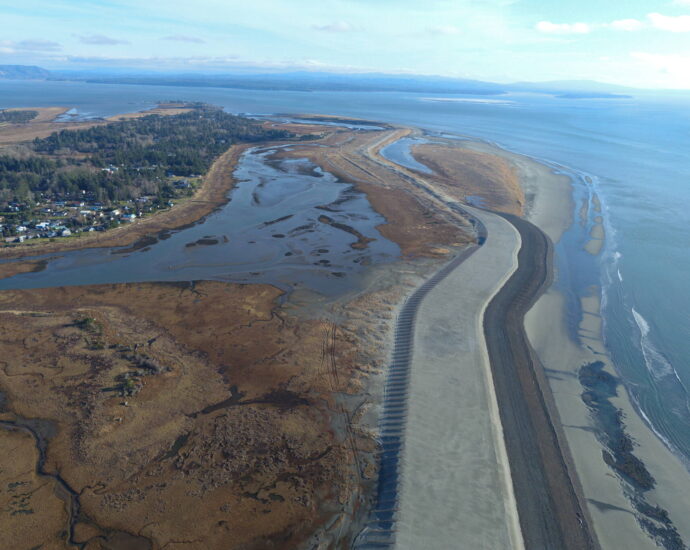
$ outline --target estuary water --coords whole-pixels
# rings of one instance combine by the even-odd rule
[[[690,95],[644,93],[621,99],[568,99],[539,94],[512,94],[501,97],[501,102],[467,101],[432,101],[428,94],[260,91],[50,82],[0,81],[0,107],[41,106],[66,106],[82,116],[105,116],[152,107],[157,101],[172,99],[203,101],[224,106],[229,112],[255,114],[288,113],[324,113],[418,126],[433,133],[480,137],[516,152],[556,163],[572,176],[577,200],[597,194],[601,202],[607,244],[595,258],[581,252],[582,242],[564,237],[557,249],[560,288],[571,298],[570,324],[576,328],[580,315],[577,298],[592,283],[602,286],[605,341],[626,388],[653,430],[679,455],[690,461],[690,209]],[[165,279],[155,264],[146,279]],[[232,226],[211,232],[231,236]],[[576,204],[573,213],[573,224],[578,222]],[[404,151],[390,150],[390,155],[404,155]],[[381,250],[383,254],[395,254],[395,250]],[[203,270],[189,272],[202,277]],[[210,231],[200,229],[201,238]],[[467,96],[455,99],[484,99]]]
[[[371,208],[365,196],[305,159],[271,160],[276,148],[257,147],[247,151],[241,158],[235,173],[237,184],[231,192],[228,203],[199,222],[183,229],[162,233],[155,239],[145,239],[129,247],[88,249],[45,255],[46,267],[40,271],[0,280],[0,288],[32,288],[92,284],[157,281],[222,280],[236,282],[262,282],[276,285],[287,291],[303,286],[323,294],[341,293],[356,285],[360,274],[368,265],[393,261],[400,255],[399,247],[381,236],[375,228],[386,220]],[[351,246],[358,242],[358,234],[368,240],[365,246]]]

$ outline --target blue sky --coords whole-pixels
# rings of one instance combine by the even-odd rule
[[[368,71],[431,74],[499,81],[589,79],[648,88],[690,88],[690,0],[625,0],[619,3],[602,0],[190,0],[0,0],[0,64],[38,64],[48,68],[76,69],[97,67],[192,71],[287,70],[299,69],[356,72]]]

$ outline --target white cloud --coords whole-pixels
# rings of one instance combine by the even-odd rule
[[[62,47],[59,43],[51,41],[38,39],[28,39],[17,42],[5,40],[0,41],[0,52],[5,53],[30,52],[53,52],[61,50]]]
[[[541,32],[548,34],[587,34],[591,32],[592,26],[586,23],[576,22],[578,23],[554,23],[547,21],[542,21],[536,24],[536,29]]]
[[[675,0],[671,3],[674,5],[690,6],[690,0]]]
[[[460,34],[460,29],[452,25],[443,25],[439,26],[430,27],[426,30],[431,34],[436,34],[449,36],[456,35]]]
[[[667,16],[657,13],[649,13],[647,16],[652,26],[660,30],[679,33],[680,32],[690,32],[690,15],[671,16]]]
[[[110,45],[125,44],[129,44],[129,42],[99,34],[93,34],[89,35],[79,35],[79,41],[85,44],[96,45]]]
[[[635,19],[623,19],[619,20],[616,20],[607,25],[608,26],[616,30],[625,31],[629,32],[636,31],[642,29],[645,25],[642,21]]]
[[[344,21],[335,22],[323,25],[312,25],[312,29],[320,31],[329,32],[350,32],[356,29],[350,24]]]
[[[163,37],[163,40],[182,42],[195,43],[203,44],[205,41],[199,37],[184,35],[171,35],[169,36]]]

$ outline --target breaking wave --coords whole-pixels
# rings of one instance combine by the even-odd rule
[[[658,380],[668,376],[674,376],[680,383],[681,381],[672,365],[654,345],[650,337],[650,326],[647,320],[633,307],[632,313],[641,335],[640,340],[640,347],[642,351],[647,368],[653,377]]]

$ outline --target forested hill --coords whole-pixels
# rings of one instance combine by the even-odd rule
[[[188,176],[204,174],[216,158],[234,143],[284,139],[290,137],[289,133],[265,128],[258,122],[242,117],[231,115],[219,109],[196,104],[192,111],[174,115],[150,115],[80,130],[64,130],[30,143],[31,155],[20,159],[9,155],[0,155],[0,203],[36,200],[40,197],[71,199],[87,195],[98,201],[118,201],[136,198],[144,194],[160,194],[173,176]]]

